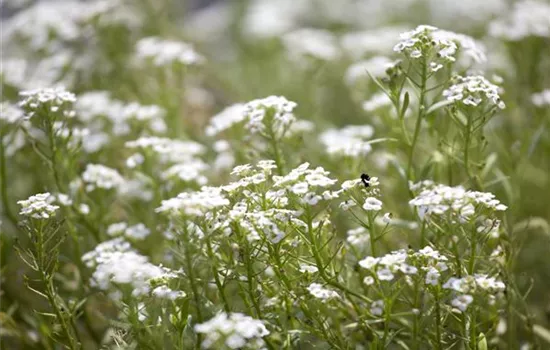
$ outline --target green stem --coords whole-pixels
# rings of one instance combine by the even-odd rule
[[[189,247],[190,240],[189,239],[189,233],[187,229],[187,223],[184,223],[183,228],[184,228],[185,240],[183,244],[185,257],[184,258],[186,266],[186,271],[192,292],[196,310],[197,312],[197,323],[203,323],[203,318],[202,313],[200,305],[200,295],[196,283],[196,277],[194,273],[193,264],[191,254]],[[197,337],[196,348],[200,349],[202,337],[200,333],[197,333]]]
[[[224,288],[219,278],[219,277],[216,260],[214,255],[210,240],[208,237],[206,240],[207,246],[207,250],[209,257],[213,263],[212,266],[212,272],[214,276],[215,283],[217,287],[224,306],[224,311],[228,313],[231,311],[229,304],[226,298]]]
[[[424,116],[425,110],[425,106],[424,106],[426,94],[427,72],[426,61],[424,57],[422,65],[422,69],[420,89],[419,105],[413,138],[409,153],[407,171],[407,179],[412,180],[411,176],[413,160],[414,153],[416,146],[420,130],[422,120]]]
[[[52,277],[46,270],[48,264],[45,260],[47,257],[45,251],[44,240],[43,223],[41,220],[40,226],[36,233],[36,253],[37,257],[36,262],[39,269],[41,280],[44,285],[44,293],[46,296],[50,305],[55,313],[56,317],[60,324],[63,332],[69,343],[68,346],[72,350],[81,348],[75,342],[75,338],[70,331],[65,319],[62,314],[56,299],[55,298],[56,293],[53,286]],[[78,334],[76,328],[74,328],[75,334]]]
[[[7,182],[8,184],[7,176],[7,172],[5,150],[3,136],[0,135],[0,187],[2,202],[2,206],[3,210],[7,217],[14,226],[17,226],[18,221],[16,216],[11,209],[7,189]]]
[[[441,331],[441,312],[440,307],[439,290],[439,286],[435,287],[437,288],[435,294],[435,310],[436,316],[435,314],[436,328],[436,349],[441,350],[442,346]]]
[[[477,245],[477,232],[476,227],[472,228],[471,241],[471,246],[470,259],[468,267],[468,271],[469,275],[473,275],[475,266],[476,255]]]

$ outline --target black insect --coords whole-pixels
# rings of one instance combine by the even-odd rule
[[[370,186],[369,182],[371,178],[370,177],[368,174],[363,173],[362,175],[361,173],[361,179],[362,183],[366,186],[364,187],[368,187]]]

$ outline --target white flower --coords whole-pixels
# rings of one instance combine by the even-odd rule
[[[21,200],[17,202],[21,207],[20,215],[29,217],[37,219],[48,219],[53,216],[54,216],[59,206],[50,204],[55,198],[49,193],[40,193],[32,196],[25,200]]]
[[[428,284],[436,286],[439,282],[439,279],[441,275],[439,271],[436,268],[432,267],[431,266],[426,274],[425,283]]]
[[[363,207],[364,210],[369,211],[378,211],[382,209],[382,202],[376,198],[372,197],[367,197],[369,198],[366,198],[364,203],[362,207]]]
[[[449,62],[456,62],[458,52],[477,63],[482,63],[486,61],[485,49],[482,44],[470,37],[465,35],[439,29],[435,27],[426,25],[420,25],[416,29],[401,34],[401,41],[394,47],[394,51],[402,53],[414,59],[424,56],[433,60],[430,64],[432,71],[438,71],[441,67],[442,63]]]
[[[163,285],[152,290],[152,295],[153,295],[158,298],[172,300],[172,301],[178,299],[186,297],[186,293],[182,291],[173,290],[168,287],[169,286]]]
[[[107,291],[115,291],[117,286],[121,284],[127,285],[132,287],[132,294],[134,297],[146,294],[150,292],[150,285],[149,281],[152,279],[168,279],[177,277],[177,274],[166,268],[151,264],[146,256],[141,255],[132,249],[129,244],[119,237],[112,240],[103,242],[96,246],[94,250],[87,253],[82,257],[83,262],[89,267],[94,269],[90,283],[92,287]],[[116,297],[120,298],[120,293],[112,293],[110,297]]]
[[[81,214],[85,215],[89,214],[90,210],[90,208],[87,204],[83,203],[82,203],[78,206],[78,210]]]
[[[380,259],[375,257],[369,256],[366,257],[366,258],[360,261],[359,260],[359,265],[364,268],[367,269],[371,270],[379,263]]]
[[[88,164],[82,176],[82,180],[86,185],[86,191],[91,192],[97,188],[109,190],[110,189],[120,189],[124,185],[125,181],[123,177],[115,170],[99,164]]]
[[[24,119],[25,114],[24,111],[17,106],[9,103],[10,102],[2,102],[0,105],[0,121],[4,121],[9,124],[13,124]]]
[[[390,269],[384,268],[386,269],[382,269],[378,270],[377,275],[379,280],[384,281],[389,281],[394,279],[394,276]]]
[[[140,223],[126,228],[125,232],[125,236],[131,238],[139,240],[143,240],[144,239],[150,234],[150,231],[144,224]]]
[[[357,227],[359,228],[348,230],[347,233],[347,242],[348,242],[352,245],[357,246],[361,246],[365,244],[370,240],[370,236],[367,230],[363,227]]]
[[[126,165],[127,167],[132,169],[137,167],[138,165],[143,164],[143,163],[145,159],[143,155],[139,153],[136,153],[126,159]]]
[[[271,174],[271,170],[277,168],[276,162],[273,160],[260,160],[256,165],[256,167],[261,169],[265,172],[269,174]]]
[[[318,195],[313,192],[308,192],[302,197],[302,201],[306,204],[313,206],[317,205],[322,198],[322,197]]]
[[[169,179],[176,178],[185,182],[193,182],[199,185],[205,185],[208,181],[204,173],[209,169],[208,165],[201,160],[197,159],[191,159],[186,162],[181,164],[177,164],[169,168],[165,171],[161,173],[161,179]]]
[[[366,112],[373,112],[377,110],[385,107],[389,107],[392,105],[392,101],[390,99],[387,94],[380,92],[382,93],[377,93],[373,94],[369,100],[363,102],[362,107]]]
[[[218,343],[222,342],[228,347],[232,349],[244,348],[248,343],[256,345],[261,347],[264,343],[262,338],[270,334],[262,321],[254,319],[241,313],[220,313],[208,321],[195,325],[194,332],[206,335],[201,345],[204,349],[215,349],[219,348]]]
[[[500,98],[500,88],[492,83],[482,76],[479,75],[475,76],[458,76],[454,77],[455,83],[447,89],[443,91],[443,96],[445,96],[448,101],[455,102],[461,101],[465,105],[477,106],[480,104],[485,102],[500,109],[504,109],[505,105]]]
[[[283,35],[283,42],[290,57],[292,59],[300,61],[307,57],[311,57],[325,61],[329,61],[337,59],[340,55],[339,49],[337,45],[336,37],[329,31],[317,29],[302,28]]]
[[[188,43],[162,39],[157,37],[148,37],[139,40],[136,46],[136,52],[138,59],[143,60],[149,59],[157,66],[167,66],[175,63],[179,63],[187,66],[201,64],[205,61],[204,57],[197,53],[192,46]]]
[[[471,209],[480,210],[487,209],[493,211],[506,210],[507,207],[499,202],[492,193],[472,191],[467,191],[460,186],[455,187],[451,187],[443,185],[437,185],[430,182],[419,186],[413,185],[415,189],[423,188],[417,196],[408,203],[419,208],[419,213],[421,216],[430,215],[441,215],[450,211],[463,220],[475,214]]]
[[[206,127],[205,132],[207,136],[215,136],[237,124],[245,120],[246,119],[245,108],[245,104],[240,103],[229,106],[211,118],[208,126]]]
[[[279,138],[283,136],[290,126],[296,119],[293,113],[293,111],[297,105],[296,103],[288,100],[282,96],[270,96],[265,98],[253,100],[245,104],[244,109],[244,113],[246,117],[247,123],[245,126],[252,134],[263,132],[266,128],[271,128],[274,134]]]
[[[355,63],[348,68],[345,74],[345,81],[349,86],[353,86],[355,84],[361,79],[366,81],[370,80],[369,74],[374,77],[380,77],[384,76],[386,71],[393,61],[388,58],[384,56],[376,56],[367,60],[360,61]]]
[[[322,300],[324,302],[334,298],[339,298],[339,294],[336,292],[332,290],[324,288],[321,284],[315,283],[313,283],[307,288],[311,295],[312,295],[317,298]]]
[[[361,179],[355,179],[353,180],[346,180],[346,181],[342,183],[341,188],[345,191],[349,190],[355,187],[359,184],[361,183]]]
[[[242,176],[246,175],[250,173],[252,169],[252,166],[249,164],[242,164],[244,165],[239,165],[234,167],[231,173],[231,175]]]
[[[136,140],[126,142],[125,147],[133,149],[141,149],[153,153],[158,156],[161,163],[184,163],[194,159],[198,155],[205,153],[205,148],[203,145],[193,141],[185,141],[166,138],[148,136],[144,136]]]
[[[370,313],[374,316],[381,316],[384,312],[384,301],[382,300],[377,300],[372,303],[370,309]]]
[[[126,222],[120,222],[118,223],[114,223],[108,226],[106,231],[109,236],[115,236],[122,235],[125,231],[127,229],[128,225]]]
[[[314,273],[318,272],[318,268],[315,266],[303,264],[300,264],[300,266],[299,271],[303,273]]]
[[[309,188],[307,182],[301,182],[294,184],[291,188],[291,192],[298,195],[302,195],[307,193]]]
[[[340,203],[339,206],[342,210],[347,211],[351,209],[353,207],[357,205],[353,200],[347,200],[345,201]]]
[[[305,176],[305,179],[309,185],[319,187],[327,187],[331,186],[337,182],[337,180],[329,178],[325,175],[326,172],[321,168],[317,168],[312,172]]]
[[[367,276],[363,279],[363,283],[368,286],[372,285],[373,283],[374,285],[375,279],[371,276]]]
[[[76,96],[70,92],[61,87],[56,88],[48,88],[23,91],[19,93],[22,98],[20,102],[20,106],[26,109],[30,112],[29,117],[32,117],[35,113],[41,109],[46,109],[50,112],[54,113],[59,111],[63,113],[64,116],[69,117],[74,117],[74,112],[72,109],[72,105],[76,100]]]
[[[390,224],[392,220],[392,214],[390,213],[386,213],[383,215],[382,222],[385,224]]]
[[[452,300],[451,305],[463,312],[465,312],[469,305],[473,302],[474,298],[470,295],[466,294],[465,295],[461,295]]]
[[[322,133],[319,138],[320,142],[323,143],[326,148],[326,152],[331,155],[337,155],[353,157],[363,156],[369,153],[372,149],[372,148],[368,141],[374,133],[374,128],[369,125],[363,125],[361,126],[347,126],[342,129],[329,129]]]
[[[222,189],[214,187],[208,187],[204,186],[200,191],[192,192],[185,192],[181,193],[176,197],[167,200],[163,200],[160,207],[155,210],[156,212],[165,213],[172,215],[182,214],[190,216],[203,216],[207,213],[230,204],[229,200],[221,193]]]
[[[550,106],[550,89],[546,89],[538,93],[536,93],[531,96],[531,100],[534,105],[538,107]]]
[[[510,41],[519,41],[529,37],[537,37],[550,38],[550,5],[542,1],[526,0],[515,2],[513,10],[503,12],[503,16],[492,22],[489,27],[489,32],[492,36]]]

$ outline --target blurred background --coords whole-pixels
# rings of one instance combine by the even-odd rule
[[[283,95],[299,104],[299,118],[312,122],[316,130],[353,124],[381,125],[379,116],[389,112],[372,100],[380,91],[368,78],[366,71],[379,78],[385,74],[385,65],[398,57],[392,50],[401,33],[421,24],[428,24],[472,36],[487,55],[487,62],[467,67],[470,72],[485,71],[484,75],[502,81],[507,109],[494,118],[488,131],[488,154],[495,154],[495,184],[491,189],[502,202],[510,205],[506,220],[507,231],[517,237],[518,257],[513,268],[526,301],[522,306],[535,316],[536,322],[548,326],[550,319],[550,174],[550,137],[548,129],[550,97],[532,97],[550,88],[550,1],[541,0],[214,0],[54,1],[2,0],[1,5],[1,65],[2,101],[17,103],[19,91],[40,87],[62,85],[78,94],[93,91],[108,91],[114,99],[160,105],[185,120],[186,137],[200,141],[210,118],[231,104],[271,95]],[[136,43],[144,37],[157,37],[189,43],[205,59],[201,65],[185,67],[184,78],[169,80],[162,69],[152,70],[136,64]],[[2,253],[2,312],[21,305],[33,305],[27,294],[19,292],[23,286],[20,265],[13,251],[14,231],[4,218]],[[8,174],[18,174],[17,181],[9,184],[10,199],[19,199],[43,190],[44,182],[36,176],[40,169],[24,156],[29,147],[15,137],[8,143]],[[387,165],[392,156],[392,147],[374,153],[368,160],[360,160],[347,170],[336,161],[331,168],[352,179],[362,169],[371,169],[377,175],[391,179],[399,175]],[[316,145],[306,143],[303,149],[294,150],[314,162],[324,158],[314,152]],[[90,152],[89,161],[117,164],[116,146],[110,157]]]

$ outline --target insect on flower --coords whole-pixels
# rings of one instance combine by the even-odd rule
[[[368,187],[370,186],[369,182],[371,178],[370,177],[368,174],[364,173],[362,174],[361,175],[361,179],[362,183],[366,186],[364,187]]]

